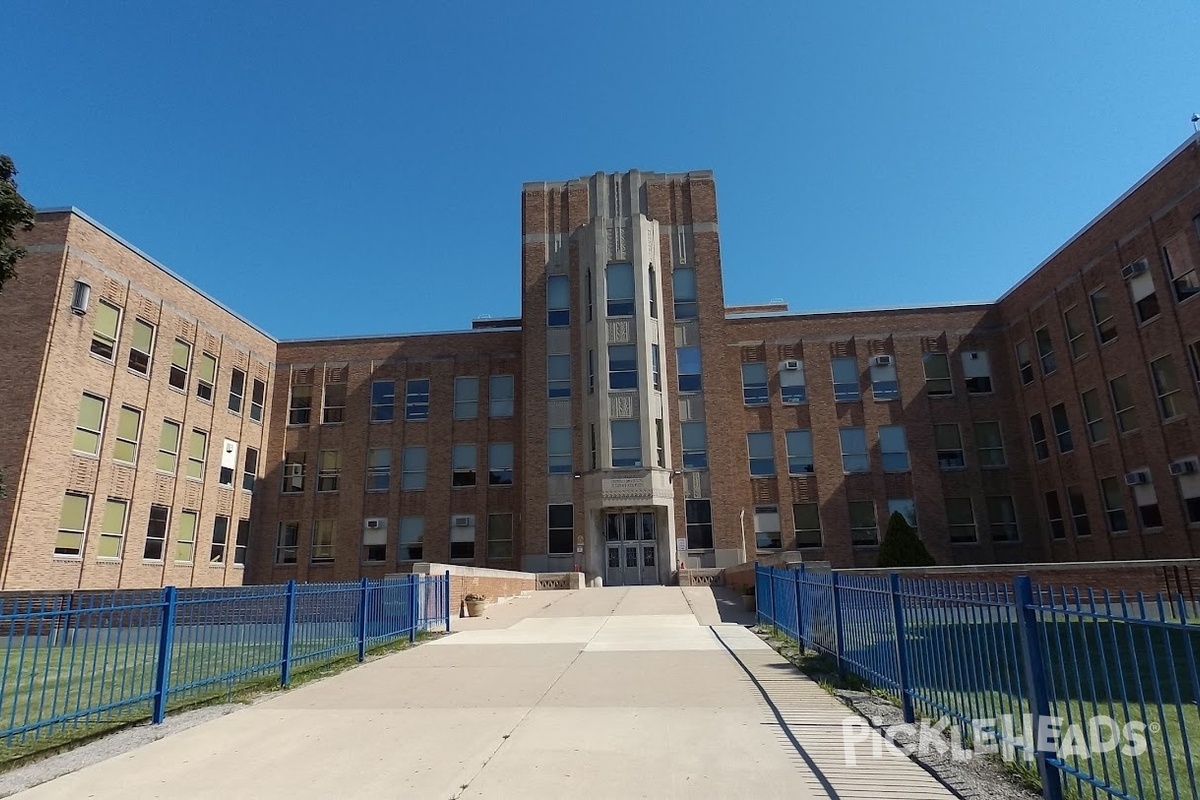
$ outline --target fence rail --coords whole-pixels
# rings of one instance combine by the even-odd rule
[[[898,576],[848,576],[829,571],[809,571],[802,565],[797,570],[755,567],[759,622],[796,641],[800,647],[835,658],[839,674],[851,674],[896,698],[907,722],[947,719],[963,743],[1036,768],[1045,798],[1200,798],[1200,607],[1185,593],[1149,595],[1034,585],[1028,577],[1017,577],[1012,584],[903,579]]]
[[[28,594],[0,598],[0,761],[142,718],[160,723],[170,709],[193,704],[258,683],[288,686],[294,672],[355,655],[361,662],[369,650],[403,640],[414,641],[419,632],[450,625],[450,585],[448,576],[411,575],[379,581],[211,588]]]

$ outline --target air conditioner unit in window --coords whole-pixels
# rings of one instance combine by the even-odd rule
[[[886,355],[878,355],[873,357],[871,361],[872,366],[883,367],[890,367],[893,363],[893,356],[884,354]]]
[[[79,315],[83,315],[87,312],[91,291],[91,287],[86,281],[80,280],[76,280],[74,284],[71,306],[72,313]]]
[[[453,518],[453,525],[456,527],[470,527],[473,523],[473,518],[469,515],[455,515]]]
[[[969,360],[978,360],[980,356],[980,353],[976,351],[969,351],[967,354]]]
[[[1197,462],[1193,459],[1186,459],[1170,463],[1169,468],[1171,476],[1178,476],[1197,473]]]
[[[1139,470],[1125,474],[1125,481],[1126,485],[1131,486],[1144,485],[1150,482],[1148,472],[1141,470]]]
[[[785,360],[780,367],[784,370],[793,371],[800,369],[800,361],[792,359],[793,360]]]
[[[1122,269],[1122,276],[1124,280],[1129,280],[1148,271],[1148,264],[1146,260],[1141,259],[1128,265]]]
[[[371,529],[378,529],[382,527],[384,521],[380,518],[370,518],[365,521],[366,528]]]

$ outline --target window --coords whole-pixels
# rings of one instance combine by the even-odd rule
[[[340,450],[323,450],[319,452],[318,463],[317,485],[316,490],[320,492],[334,492],[338,490],[340,481]]]
[[[402,457],[402,478],[401,489],[406,490],[424,490],[426,485],[427,451],[425,446],[404,446]]]
[[[423,548],[424,518],[416,516],[400,517],[398,561],[421,561],[424,557]]]
[[[594,470],[597,468],[597,440],[595,423],[590,423],[589,427],[590,439],[590,468]]]
[[[977,543],[978,537],[971,498],[946,498],[945,504],[949,537],[952,544]]]
[[[90,352],[107,360],[112,360],[117,344],[121,312],[120,308],[104,300],[100,300],[95,311],[95,323],[90,348]]]
[[[386,551],[388,536],[388,520],[384,518],[368,518],[364,520],[362,531],[362,544],[361,561],[365,563],[381,563],[386,561]]]
[[[607,297],[607,317],[626,317],[634,315],[634,302],[635,290],[633,265],[628,263],[609,264],[606,269]]]
[[[750,475],[754,477],[771,476],[775,475],[772,434],[768,431],[747,433]]]
[[[1091,535],[1090,524],[1085,499],[1080,486],[1068,486],[1067,491],[1068,502],[1072,518],[1073,527],[1076,537],[1086,537]]]
[[[1015,346],[1015,353],[1019,372],[1020,380],[1023,385],[1029,385],[1034,380],[1034,374],[1029,352],[1029,346],[1027,341],[1020,341]]]
[[[105,413],[106,403],[105,399],[95,395],[84,393],[81,400],[73,442],[73,448],[76,452],[92,455],[98,455],[100,450]]]
[[[656,465],[661,468],[666,467],[665,446],[665,438],[663,422],[662,418],[655,418],[655,425],[656,453]]]
[[[191,345],[177,338],[173,344],[171,365],[169,375],[169,386],[186,392],[191,358]]]
[[[859,371],[856,359],[852,357],[833,358],[831,364],[834,387],[834,400],[840,402],[849,401],[856,401],[860,399]]]
[[[713,549],[713,530],[710,499],[686,499],[685,504],[685,522],[687,541],[687,546],[689,550]]]
[[[290,387],[288,425],[308,425],[310,421],[312,401],[312,386],[295,385]]]
[[[1101,493],[1109,532],[1116,533],[1128,532],[1129,527],[1120,486],[1116,477],[1101,478],[1100,485]]]
[[[970,394],[989,394],[993,391],[989,357],[985,351],[966,351],[961,354],[966,391]]]
[[[569,279],[567,275],[549,275],[547,279],[547,327],[565,327],[570,325],[569,296]]]
[[[806,376],[803,362],[799,360],[783,361],[779,367],[779,376],[782,404],[787,405],[795,405],[807,402],[806,385]]]
[[[1188,345],[1188,353],[1189,359],[1192,369],[1193,380],[1197,381],[1197,388],[1200,389],[1200,341],[1196,341]]]
[[[1055,433],[1057,446],[1059,453],[1067,453],[1073,451],[1073,441],[1068,417],[1065,405],[1057,404],[1051,408],[1051,418]]]
[[[1089,389],[1081,394],[1081,402],[1090,443],[1099,443],[1107,439],[1106,425],[1103,414],[1099,395],[1097,389]]]
[[[140,319],[135,319],[132,327],[131,344],[127,364],[128,368],[132,371],[142,375],[149,375],[152,357],[155,327],[150,323]]]
[[[175,558],[176,563],[189,563],[193,560],[198,514],[194,511],[182,511],[179,516],[177,532]]]
[[[612,467],[617,468],[634,468],[642,466],[642,460],[640,430],[640,424],[638,420],[611,420],[610,427],[612,446]]]
[[[756,547],[757,551],[782,549],[782,539],[780,517],[777,506],[771,505],[755,506],[753,519]]]
[[[1006,466],[1006,459],[999,422],[976,422],[973,424],[975,440],[980,466],[986,468],[996,468]]]
[[[164,420],[160,435],[160,441],[156,463],[156,469],[163,472],[174,474],[177,467],[177,459],[180,447],[181,426],[177,423],[169,420]]]
[[[1163,520],[1154,485],[1147,476],[1147,482],[1132,487],[1135,503],[1137,507],[1140,526],[1144,529],[1159,529],[1163,527]],[[1144,468],[1140,472],[1149,477],[1149,471]]]
[[[593,349],[589,349],[587,359],[587,388],[588,394],[593,394],[595,387],[595,354]]]
[[[875,505],[873,501],[849,501],[849,508],[850,529],[852,544],[860,546],[873,546],[878,544],[879,539]]]
[[[1150,366],[1158,403],[1160,414],[1164,420],[1173,419],[1183,415],[1182,396],[1171,357],[1165,356],[1151,362]]]
[[[1038,461],[1043,461],[1049,458],[1050,453],[1047,441],[1047,436],[1042,415],[1039,413],[1031,416],[1029,421],[1032,441],[1034,446],[1035,456]]]
[[[216,515],[214,519],[214,524],[210,549],[209,564],[225,564],[229,524],[229,516]]]
[[[430,379],[408,379],[406,383],[405,419],[409,421],[419,421],[428,419],[430,403]]]
[[[1052,490],[1046,492],[1044,496],[1046,511],[1052,539],[1060,540],[1066,538],[1065,525],[1062,510],[1057,491]]]
[[[1200,524],[1200,474],[1194,471],[1189,473],[1178,476],[1179,493],[1183,501],[1183,508],[1187,524]]]
[[[395,386],[395,380],[374,380],[371,385],[371,405],[370,422],[391,422],[394,418]]]
[[[495,442],[489,444],[488,453],[489,486],[512,486],[514,481],[514,450],[512,442]]]
[[[473,515],[454,515],[451,520],[449,556],[452,560],[472,560],[475,556],[475,519]]]
[[[793,505],[793,512],[795,539],[795,545],[796,549],[817,548],[822,547],[822,539],[818,503],[798,503]]]
[[[1042,375],[1047,376],[1056,371],[1057,365],[1052,342],[1048,328],[1042,327],[1035,332],[1035,343],[1037,348]]]
[[[573,474],[572,446],[572,433],[569,427],[553,427],[548,430],[548,470],[550,474]]]
[[[151,505],[143,554],[143,559],[150,561],[162,561],[169,518],[169,508],[161,505]]]
[[[592,274],[591,269],[587,269],[585,277],[586,293],[586,306],[587,322],[592,322],[594,317],[594,292]]]
[[[652,385],[655,391],[661,391],[661,372],[660,349],[658,344],[651,344]]]
[[[140,436],[141,420],[142,416],[141,411],[124,405],[119,411],[115,443],[113,453],[114,460],[130,464],[136,464]]]
[[[454,390],[454,403],[453,414],[455,419],[475,419],[478,415],[479,381],[477,377],[464,377],[455,377]]]
[[[104,516],[100,524],[100,547],[96,552],[96,557],[103,559],[119,559],[125,550],[125,520],[128,515],[128,505],[125,500],[116,500],[109,498],[104,505]]]
[[[238,442],[224,438],[220,452],[220,465],[218,483],[223,486],[233,487],[237,463]]]
[[[994,496],[986,498],[987,511],[992,541],[997,542],[1014,542],[1019,541],[1019,533],[1014,503],[1011,496]]]
[[[767,405],[769,401],[768,381],[766,364],[761,362],[743,363],[741,367],[744,404],[748,406]]]
[[[899,399],[900,394],[894,357],[890,356],[877,356],[871,359],[870,374],[872,386],[872,398],[877,401],[886,401]]]
[[[81,555],[86,532],[90,498],[88,494],[67,492],[64,497],[53,555],[77,557]]]
[[[244,566],[246,562],[248,542],[250,537],[250,521],[247,519],[241,519],[238,523],[235,545],[234,556],[234,565]]]
[[[552,555],[562,555],[574,553],[573,504],[553,504],[548,506],[547,522],[548,526],[548,553]]]
[[[636,389],[638,385],[637,349],[635,345],[608,345],[609,371],[609,388],[615,390]]]
[[[1139,424],[1132,391],[1127,376],[1123,375],[1114,378],[1109,381],[1111,395],[1116,416],[1118,432],[1124,433],[1136,430]]]
[[[1172,287],[1176,300],[1180,302],[1200,292],[1200,281],[1197,277],[1196,265],[1189,252],[1186,234],[1181,233],[1166,242],[1162,251],[1163,259],[1172,283]],[[1197,237],[1200,238],[1200,216],[1193,220],[1197,230]]]
[[[476,444],[455,444],[452,449],[452,487],[472,487],[476,485],[476,473],[477,461]]]
[[[869,461],[865,429],[860,427],[854,428],[841,428],[839,432],[844,472],[848,473],[865,472],[869,471]]]
[[[682,393],[702,391],[701,356],[699,347],[682,347],[677,349],[677,353],[679,380],[679,390]]]
[[[513,555],[513,514],[509,513],[488,514],[487,531],[487,559],[492,560],[512,559]]]
[[[489,414],[491,418],[503,418],[512,417],[514,413],[514,402],[515,384],[513,375],[496,375],[489,378]]]
[[[318,519],[313,522],[312,535],[310,551],[310,562],[317,564],[334,562],[335,519]]]
[[[785,440],[789,475],[804,475],[814,473],[815,465],[813,453],[813,444],[811,430],[785,430]]]
[[[926,353],[923,357],[923,362],[926,385],[926,394],[932,397],[953,396],[953,387],[948,356],[943,353]]]
[[[1064,323],[1067,336],[1070,354],[1073,359],[1078,359],[1087,354],[1089,346],[1086,336],[1086,322],[1084,316],[1085,312],[1083,308],[1078,305],[1074,305],[1064,311]]]
[[[265,382],[255,378],[252,383],[252,397],[250,411],[250,419],[257,422],[262,422],[265,400],[265,396],[266,386]]]
[[[1102,345],[1117,338],[1117,330],[1113,315],[1111,302],[1106,289],[1100,289],[1091,293],[1089,300],[1094,324],[1100,341]]]
[[[910,498],[905,498],[895,499],[888,499],[888,521],[894,513],[899,513],[912,528],[916,531],[918,528],[917,517],[915,511],[915,501]]]
[[[306,452],[290,451],[285,453],[285,458],[283,468],[283,478],[282,493],[298,493],[303,492],[304,488],[306,461]]]
[[[910,467],[904,426],[880,426],[879,433],[882,465],[885,472],[899,472],[908,471]]]
[[[674,317],[678,320],[695,319],[698,315],[695,272],[693,268],[680,267],[673,270],[672,277],[674,305]]]
[[[202,353],[200,357],[196,395],[203,401],[211,403],[213,399],[217,370],[217,358],[209,353]]]
[[[939,468],[943,470],[957,470],[966,468],[965,455],[959,425],[954,423],[934,424],[934,439]]]
[[[195,480],[203,480],[204,476],[207,445],[207,433],[194,429],[191,433],[189,441],[188,461],[186,473],[187,478]]]
[[[695,470],[707,469],[706,423],[702,421],[681,422],[680,427],[684,469]]]
[[[242,370],[233,367],[231,373],[230,386],[228,402],[228,410],[241,415],[244,399],[246,373]]]
[[[242,490],[253,492],[256,486],[258,459],[259,453],[257,449],[248,447],[245,450],[243,465]]]
[[[548,355],[548,396],[551,399],[571,397],[571,367],[570,356],[565,354]]]
[[[391,448],[369,448],[368,453],[368,472],[367,491],[376,492],[386,491],[390,488]]]
[[[275,562],[278,565],[297,564],[299,526],[299,522],[280,522],[278,527]]]
[[[1129,291],[1134,305],[1136,315],[1139,323],[1144,323],[1158,316],[1160,312],[1160,308],[1156,293],[1152,274],[1149,269],[1148,263],[1144,258],[1126,267],[1124,271],[1133,271],[1132,275],[1128,280]]]
[[[344,418],[347,396],[347,385],[343,383],[326,383],[323,392],[322,424],[336,424],[344,422]]]
[[[648,285],[649,311],[651,319],[657,319],[657,282],[656,273],[652,264],[648,270]]]

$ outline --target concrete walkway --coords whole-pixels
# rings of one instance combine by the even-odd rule
[[[20,798],[313,798],[348,797],[428,798],[730,798],[949,798],[954,796],[908,759],[893,756],[844,765],[841,724],[848,711],[784,661],[739,622],[749,621],[732,596],[705,588],[648,587],[537,593],[490,609],[485,619],[455,620],[456,634],[289,692],[26,791]]]

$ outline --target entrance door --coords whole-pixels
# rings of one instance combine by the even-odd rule
[[[658,584],[660,580],[657,562],[657,540],[655,514],[651,512],[622,512],[606,514],[605,526],[607,554],[605,584],[609,586]]]

